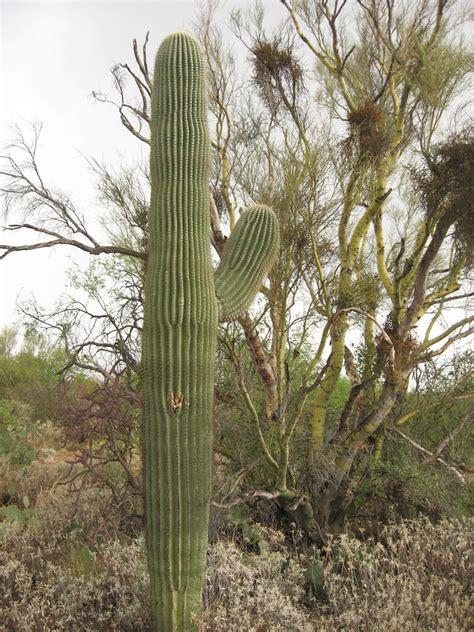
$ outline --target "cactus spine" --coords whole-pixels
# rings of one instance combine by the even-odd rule
[[[255,207],[246,211],[234,230],[214,279],[210,253],[209,181],[210,147],[207,118],[207,93],[204,55],[198,42],[188,33],[174,33],[163,41],[156,56],[152,102],[151,133],[151,177],[150,238],[146,277],[145,313],[143,339],[144,469],[147,552],[155,630],[164,631],[193,630],[193,617],[200,610],[205,568],[211,480],[212,420],[215,351],[218,318],[231,318],[248,306],[270,266],[278,246],[278,227],[274,214],[267,207]]]

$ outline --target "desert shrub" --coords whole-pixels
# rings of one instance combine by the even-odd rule
[[[37,496],[60,482],[70,467],[66,461],[74,456],[64,446],[64,438],[62,432],[50,421],[41,422],[32,420],[31,407],[21,402],[10,400],[0,400],[0,516],[6,512],[5,506],[34,505]],[[15,510],[9,510],[10,515]]]
[[[0,399],[13,400],[17,406],[19,402],[29,407],[32,421],[63,420],[66,412],[65,402],[71,403],[96,387],[96,383],[81,370],[75,367],[71,367],[65,349],[59,346],[51,344],[43,337],[33,332],[25,332],[23,343],[20,349],[16,351],[17,343],[15,330],[0,330]],[[67,365],[69,367],[67,372],[63,371]]]
[[[323,632],[337,630],[363,630],[406,631],[434,630],[440,632],[467,631],[472,629],[471,606],[472,562],[469,558],[472,550],[472,523],[444,520],[435,525],[425,519],[384,527],[379,542],[363,542],[345,535],[334,538],[325,548],[324,571],[324,585],[328,603],[317,607],[318,629]]]
[[[259,632],[298,631],[313,630],[307,612],[302,604],[304,593],[303,583],[304,569],[298,560],[289,556],[283,545],[283,535],[279,532],[253,524],[252,533],[247,533],[247,539],[258,543],[258,552],[251,553],[238,548],[234,541],[220,541],[209,548],[207,578],[205,589],[205,608],[200,622],[202,631],[254,631]]]
[[[23,402],[31,407],[33,418],[41,420],[57,416],[60,405],[60,396],[61,386],[60,371],[61,365],[64,361],[64,356],[59,351],[47,349],[35,350],[25,349],[10,357],[0,357],[0,397]]]
[[[92,488],[83,491],[81,496],[68,493],[63,487],[37,498],[35,519],[23,527],[19,521],[11,521],[0,524],[0,603],[5,629],[39,632],[50,630],[106,630],[135,631],[149,629],[148,579],[145,564],[142,539],[129,540],[120,536],[108,489]]]
[[[200,632],[355,631],[414,631],[466,632],[473,628],[469,613],[472,573],[469,556],[472,545],[472,522],[443,520],[434,525],[424,518],[382,528],[377,539],[361,540],[346,534],[332,537],[323,550],[312,549],[311,554],[298,547],[290,547],[282,532],[248,521],[240,525],[240,536],[233,540],[220,539],[208,548],[208,567],[203,612],[199,622]],[[0,520],[0,617],[2,629],[35,632],[54,630],[139,632],[151,630],[146,562],[142,536],[128,537],[120,529],[118,508],[114,508],[113,495],[107,487],[89,487],[79,495],[70,493],[62,486],[39,494],[31,520]]]
[[[232,542],[219,542],[210,549],[206,594],[207,602],[202,623],[204,630],[230,630],[237,632],[248,630],[315,630],[329,632],[334,630],[375,631],[388,630],[466,632],[473,628],[470,613],[472,574],[472,521],[442,520],[437,525],[422,518],[381,528],[378,540],[363,541],[347,534],[333,536],[322,551],[315,549],[304,554],[289,550],[284,544],[282,535],[260,527],[263,541],[256,535],[244,537],[244,545],[251,540],[257,542],[260,554],[244,552]]]
[[[0,400],[0,460],[7,461],[15,466],[23,466],[27,465],[36,458],[37,454],[32,447],[33,436],[38,432],[37,426],[33,423],[31,415],[31,408],[26,404],[19,401],[9,400]]]
[[[0,400],[0,517],[5,515],[21,519],[26,515],[18,513],[19,507],[14,503],[18,494],[17,481],[25,478],[32,461],[37,458],[37,452],[34,448],[33,438],[37,430],[31,419],[31,409],[23,403],[6,400]],[[24,504],[29,505],[29,498],[25,498]],[[10,508],[3,506],[11,504]]]
[[[463,485],[451,470],[439,464],[423,464],[423,455],[413,449],[408,443],[389,446],[389,453],[381,468],[381,473],[384,478],[387,496],[402,517],[413,518],[420,514],[424,514],[434,519],[438,519],[442,517],[459,517],[464,514],[473,513],[472,492],[469,485]]]
[[[69,565],[62,559],[52,559],[51,544],[31,537],[31,532],[23,530],[17,525],[2,526],[4,542],[16,551],[21,547],[21,556],[15,557],[10,554],[4,554],[0,571],[0,599],[4,610],[3,619],[5,629],[30,631],[65,630],[118,630],[123,631],[147,630],[149,618],[146,600],[148,578],[139,541],[125,544],[117,540],[110,541],[95,551],[82,545],[74,557],[69,552]]]
[[[128,521],[130,531],[140,529],[143,518],[141,472],[140,433],[141,410],[139,393],[132,380],[127,380],[112,374],[102,385],[77,380],[67,385],[62,408],[62,416],[54,420],[53,426],[63,439],[62,449],[47,455],[43,449],[40,459],[31,465],[38,476],[45,475],[51,468],[43,468],[43,461],[62,469],[60,482],[75,492],[91,486],[108,487],[112,494],[115,505],[120,506],[123,519]],[[63,456],[62,467],[59,462]]]
[[[474,509],[471,483],[463,484],[450,469],[440,464],[424,462],[425,456],[406,442],[396,440],[391,435],[385,439],[383,459],[376,465],[372,465],[370,452],[362,458],[353,473],[344,507],[345,518],[353,525],[360,522],[366,529],[371,523],[377,531],[381,524],[406,519],[414,519],[423,515],[435,520],[472,515]]]

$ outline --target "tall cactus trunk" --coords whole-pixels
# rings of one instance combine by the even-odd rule
[[[151,130],[151,171],[152,185],[149,256],[147,266],[145,321],[143,340],[145,426],[144,449],[145,496],[148,555],[155,625],[158,630],[188,630],[191,626],[191,614],[199,610],[205,567],[211,476],[212,415],[215,351],[218,310],[213,281],[209,242],[209,176],[210,146],[208,130],[205,71],[199,44],[185,33],[176,33],[165,39],[156,57]]]
[[[234,318],[247,308],[270,268],[278,247],[278,224],[272,211],[265,206],[257,206],[244,212],[227,244],[220,264],[214,276],[211,263],[209,197],[210,145],[207,118],[207,91],[204,55],[197,41],[187,33],[174,33],[164,40],[157,54],[154,73],[151,126],[151,180],[150,235],[147,268],[143,340],[144,468],[147,553],[151,587],[152,607],[155,629],[161,632],[187,631],[196,628],[194,618],[200,611],[204,578],[210,499],[213,389],[216,339],[218,319]]]

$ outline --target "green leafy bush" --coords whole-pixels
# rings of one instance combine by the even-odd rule
[[[12,464],[16,466],[27,466],[37,457],[37,453],[31,446],[31,440],[34,434],[38,432],[38,428],[31,422],[31,410],[29,406],[18,401],[0,400],[0,459],[7,460]]]

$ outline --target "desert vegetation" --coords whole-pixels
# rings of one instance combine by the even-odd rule
[[[388,526],[378,522],[376,534],[349,531],[329,536],[323,547],[308,546],[302,533],[265,525],[263,517],[231,511],[211,525],[215,535],[208,548],[203,611],[198,621],[198,630],[294,630],[400,630],[469,630],[472,623],[471,597],[472,571],[472,520],[451,518],[433,521],[425,517],[393,521]],[[148,575],[142,528],[131,529],[106,486],[88,484],[79,496],[58,483],[65,465],[59,449],[38,456],[29,466],[27,488],[21,485],[22,473],[2,463],[2,473],[14,495],[4,509],[0,533],[0,597],[3,630],[101,630],[152,630]],[[52,435],[44,428],[43,441],[51,446]]]
[[[232,45],[217,18],[219,2],[203,4],[189,36],[199,48],[208,87],[197,107],[202,120],[207,97],[211,154],[206,180],[190,179],[199,211],[204,273],[196,262],[184,274],[188,241],[160,240],[152,201],[161,200],[160,209],[179,208],[180,201],[156,188],[168,147],[166,126],[151,129],[152,94],[156,105],[173,81],[152,75],[147,38],[132,43],[135,65],[119,63],[112,70],[116,95],[93,94],[102,107],[116,108],[126,131],[147,148],[151,143],[152,168],[90,161],[104,215],[104,231],[96,235],[64,191],[56,191],[42,178],[37,127],[19,128],[0,167],[7,228],[17,234],[12,243],[0,245],[0,258],[28,256],[29,249],[67,247],[90,253],[90,266],[70,271],[70,296],[63,296],[53,311],[31,301],[20,304],[21,323],[0,332],[0,601],[5,630],[471,630],[474,142],[469,116],[473,54],[464,40],[462,3],[425,0],[275,1],[282,23],[271,29],[261,2],[229,16]],[[205,380],[215,400],[196,414],[181,387],[151,382],[157,356],[165,368],[190,366],[195,385]],[[197,508],[185,529],[179,496],[191,497],[181,469],[189,438],[199,437],[192,481]],[[198,306],[211,319],[189,358],[177,351],[190,326],[183,316]],[[193,601],[203,585],[203,606],[173,608],[173,597],[187,581],[184,562],[191,541]],[[170,252],[180,264],[159,278],[156,252]],[[163,403],[163,428],[179,428],[175,445],[149,412]],[[177,417],[203,427],[182,437]],[[169,331],[149,323],[162,309]],[[215,270],[217,297],[207,293]],[[178,468],[164,467],[172,450]],[[208,537],[206,578],[202,540]],[[180,171],[179,151],[170,178]],[[159,500],[159,525],[152,510]]]

